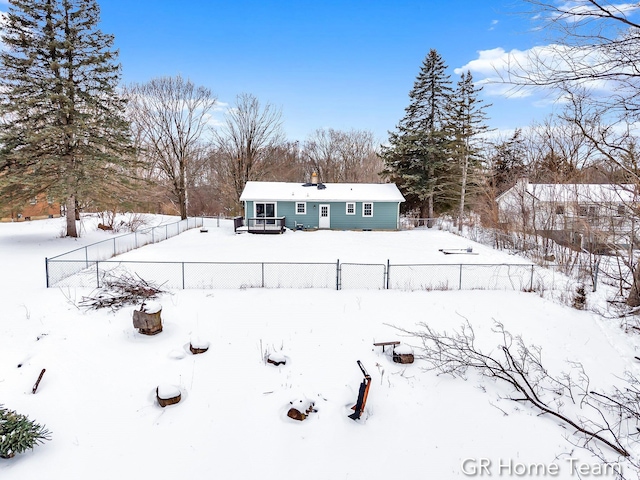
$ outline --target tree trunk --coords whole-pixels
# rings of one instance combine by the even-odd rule
[[[433,193],[431,193],[428,198],[428,214],[427,227],[432,229],[434,221],[433,219],[434,217],[433,196]]]
[[[187,199],[186,180],[186,176],[187,164],[186,166],[187,158],[183,156],[179,161],[179,192],[180,212],[181,220],[185,220],[187,217]]]
[[[78,234],[76,224],[76,198],[74,194],[72,194],[67,197],[66,204],[66,236],[74,237],[78,237]]]
[[[627,299],[627,305],[631,307],[636,307],[640,306],[640,262],[638,262],[634,268],[633,281],[629,295]]]
[[[178,198],[181,220],[185,220],[187,217],[187,212],[186,197],[185,192],[183,189],[179,194]]]
[[[460,232],[462,232],[462,227],[464,214],[465,196],[466,192],[467,176],[469,162],[469,158],[468,153],[465,153],[463,163],[462,175],[461,184],[461,191],[459,211],[458,230]]]

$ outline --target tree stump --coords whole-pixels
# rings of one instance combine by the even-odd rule
[[[394,363],[407,364],[412,364],[414,361],[414,357],[412,348],[410,346],[403,344],[394,346],[392,359]]]
[[[279,353],[271,353],[267,358],[267,363],[277,366],[282,365],[286,365],[286,357],[283,355]]]
[[[287,416],[295,420],[302,421],[306,419],[310,413],[315,412],[314,406],[314,402],[303,400],[289,402],[293,405],[287,412]]]
[[[291,407],[286,415],[290,418],[294,419],[295,420],[302,421],[307,418],[307,414],[301,412],[295,408]]]
[[[181,399],[181,393],[179,389],[171,385],[159,385],[156,389],[156,397],[159,404],[163,408],[169,405],[177,404]]]
[[[152,304],[151,303],[147,305],[143,304],[140,310],[134,310],[133,315],[133,324],[134,328],[138,328],[139,333],[147,335],[154,335],[162,331],[161,309],[160,305]]]
[[[208,350],[210,345],[209,342],[195,338],[190,341],[190,350],[193,355],[205,353]]]

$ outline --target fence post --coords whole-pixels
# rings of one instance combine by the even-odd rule
[[[390,282],[389,277],[390,279],[390,261],[389,258],[387,262],[386,281],[386,289],[389,289]]]
[[[116,256],[116,237],[114,237],[113,240],[113,255],[111,256]]]
[[[336,290],[340,290],[340,263],[338,258],[336,265]]]
[[[463,264],[460,264],[459,277],[459,290],[463,289],[462,288],[462,276]]]
[[[96,260],[96,283],[97,287],[95,288],[100,288],[99,275],[99,262],[100,261]]]
[[[533,292],[533,288],[534,272],[534,266],[532,263],[531,268],[531,272],[530,287],[530,291]]]
[[[262,262],[261,265],[261,288],[264,288],[265,283],[264,282],[264,274],[265,270],[264,266],[264,262]]]
[[[48,258],[45,257],[45,262],[46,280],[46,288],[49,288],[49,275],[48,262]]]
[[[183,261],[182,264],[182,288],[184,291],[185,287],[185,265]]]
[[[155,227],[152,227],[151,231],[152,235],[152,242],[150,243],[154,244],[155,242],[155,237],[154,235],[155,231]]]
[[[136,250],[138,247],[137,232],[134,232],[134,246]]]
[[[85,268],[88,268],[88,250],[86,246],[84,247],[85,251]]]

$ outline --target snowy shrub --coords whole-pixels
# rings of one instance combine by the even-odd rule
[[[586,303],[586,294],[584,285],[577,285],[576,292],[572,304],[573,307],[579,310],[584,310]]]
[[[0,457],[5,458],[10,458],[36,446],[50,439],[50,432],[40,425],[30,420],[25,416],[5,408],[0,405]]]

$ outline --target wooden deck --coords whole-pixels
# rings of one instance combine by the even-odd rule
[[[285,230],[285,217],[262,217],[258,218],[248,218],[246,222],[246,232],[257,234],[282,234]]]

